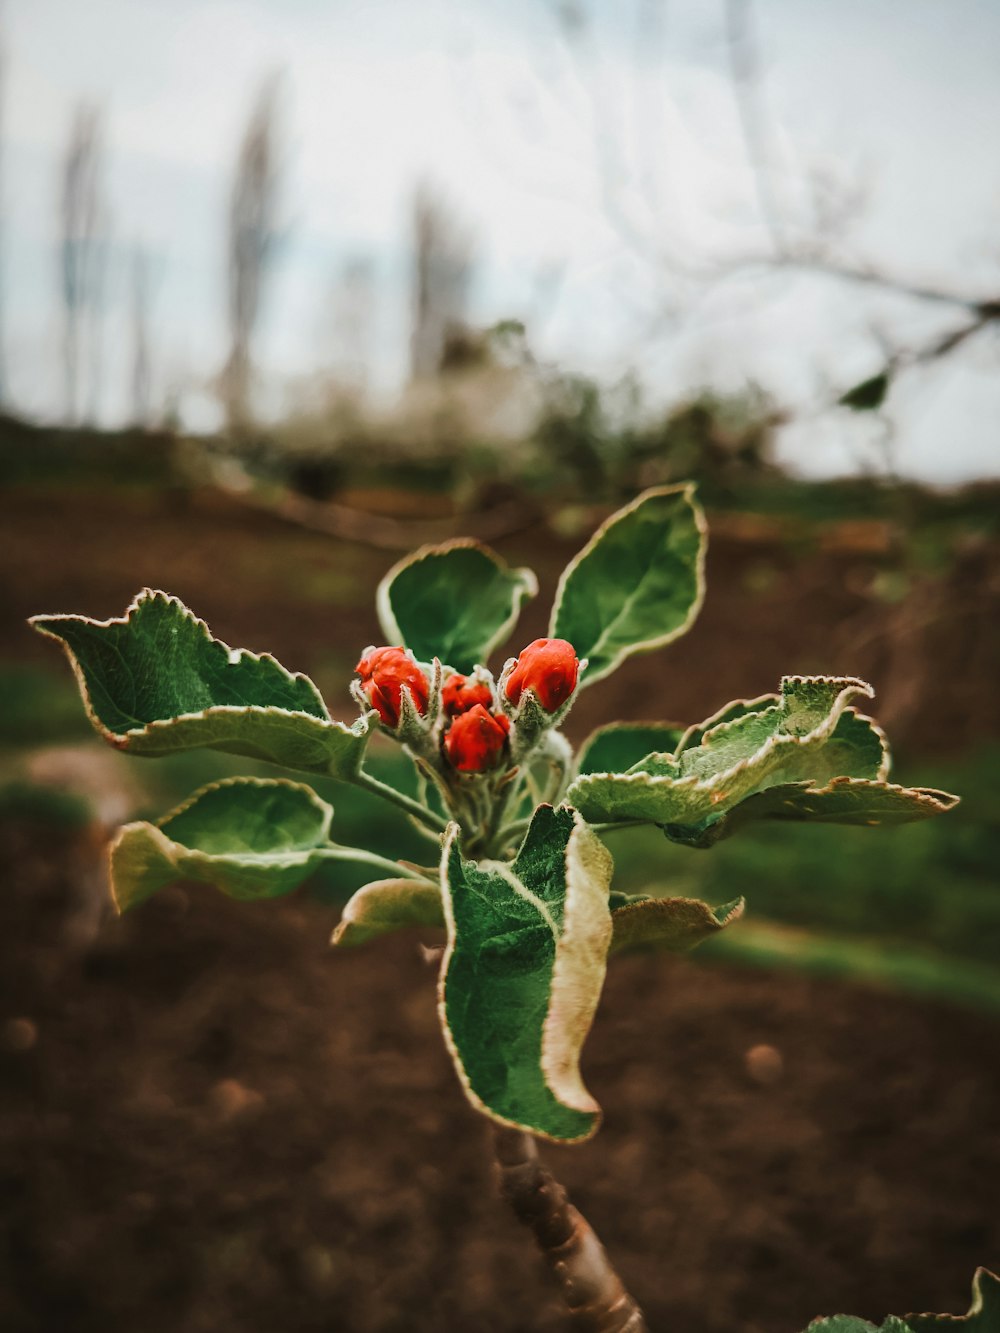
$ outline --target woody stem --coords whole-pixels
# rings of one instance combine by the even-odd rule
[[[517,1129],[495,1126],[493,1132],[501,1192],[520,1221],[532,1230],[542,1255],[558,1280],[573,1327],[581,1333],[650,1333],[640,1308],[625,1289],[591,1226],[569,1201],[564,1190],[540,1160],[533,1137]]]

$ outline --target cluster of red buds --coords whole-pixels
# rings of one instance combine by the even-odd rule
[[[483,772],[495,768],[502,758],[510,728],[510,722],[502,712],[492,711],[493,691],[488,683],[454,673],[447,678],[442,689],[442,708],[449,721],[442,742],[445,754],[453,767],[460,772]]]
[[[518,707],[525,692],[530,690],[544,710],[554,713],[569,699],[577,685],[579,663],[572,645],[561,639],[537,639],[522,651],[503,683],[508,712],[498,707],[490,675],[478,668],[473,675],[449,674],[441,686],[441,710],[444,721],[442,750],[451,767],[462,773],[483,773],[499,766],[507,749],[511,723],[507,713]],[[431,686],[426,673],[406,648],[386,646],[370,649],[357,664],[361,694],[390,730],[399,726],[402,709],[402,693],[405,687],[417,715],[427,716]]]

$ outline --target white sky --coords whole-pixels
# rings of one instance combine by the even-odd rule
[[[566,46],[549,0],[171,0],[7,0],[3,133],[4,313],[10,392],[17,407],[47,417],[62,411],[56,252],[58,173],[75,104],[89,98],[106,107],[107,177],[113,249],[103,333],[106,369],[101,419],[121,419],[129,377],[127,253],[138,242],[154,252],[153,355],[157,393],[206,382],[225,360],[225,215],[233,158],[257,86],[272,69],[282,69],[284,240],[269,290],[256,354],[271,388],[330,365],[335,350],[332,294],[338,269],[360,255],[373,262],[379,301],[372,350],[374,384],[391,393],[405,374],[408,203],[419,178],[433,180],[477,238],[473,317],[484,324],[521,317],[540,356],[610,379],[637,365],[653,403],[706,383],[733,389],[754,377],[797,412],[781,443],[784,458],[810,475],[871,463],[870,423],[819,410],[838,392],[881,367],[880,338],[915,345],[961,323],[962,315],[804,275],[744,276],[706,287],[676,277],[668,265],[698,266],[767,245],[726,68],[721,0],[591,0],[594,21],[575,46]],[[756,17],[764,74],[761,87],[775,127],[772,181],[787,216],[801,218],[809,172],[867,184],[867,201],[849,237],[850,254],[914,281],[989,297],[1000,293],[1000,4],[974,0],[757,0]],[[991,330],[951,358],[904,378],[891,398],[899,465],[910,474],[945,483],[997,472],[1000,455],[1000,338]]]

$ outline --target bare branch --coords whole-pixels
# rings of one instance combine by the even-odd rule
[[[440,371],[448,339],[464,332],[473,256],[471,236],[456,220],[439,197],[424,182],[415,192],[413,207],[413,299],[410,345],[412,379],[432,378]]]
[[[764,108],[751,0],[725,0],[724,8],[730,71],[747,157],[752,173],[760,211],[777,252],[782,254],[786,247],[785,227],[781,207],[774,190],[772,174],[773,153],[770,142],[770,123]]]
[[[801,252],[778,255],[747,256],[731,260],[727,266],[727,275],[756,268],[794,269],[816,273],[853,284],[881,289],[923,302],[959,307],[977,313],[993,311],[1000,312],[1000,299],[968,296],[962,293],[911,281],[904,277],[872,266],[857,265],[818,253]],[[999,313],[992,313],[989,318],[997,318]]]
[[[78,421],[80,409],[80,367],[83,331],[89,333],[91,369],[91,409],[96,405],[100,375],[98,324],[103,293],[105,209],[102,192],[103,158],[100,109],[95,105],[80,104],[75,112],[62,171],[60,269],[64,316],[64,364],[67,420],[73,425]]]
[[[230,428],[237,432],[246,428],[251,418],[250,389],[252,366],[252,339],[258,319],[265,279],[277,236],[276,221],[277,196],[276,125],[278,78],[274,74],[267,79],[258,94],[239,151],[230,202],[229,229],[229,313],[231,348],[229,360],[223,375],[224,392]]]
[[[137,427],[148,425],[150,404],[149,271],[149,254],[142,246],[136,246],[132,258],[131,285],[132,356],[131,389],[132,420]]]

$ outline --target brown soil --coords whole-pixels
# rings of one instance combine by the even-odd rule
[[[176,890],[94,933],[94,895],[103,893],[94,842],[20,824],[0,833],[6,884],[0,900],[0,1081],[0,1188],[11,1271],[0,1283],[0,1327],[7,1333],[368,1333],[527,1333],[564,1327],[529,1241],[494,1195],[483,1124],[463,1101],[435,1024],[433,975],[410,936],[341,957],[326,947],[336,913],[304,899],[254,907]],[[546,1154],[606,1243],[656,1329],[693,1333],[797,1333],[820,1311],[963,1310],[975,1264],[1000,1268],[1000,1069],[994,1023],[868,990],[655,957],[616,960],[586,1058],[585,1074],[608,1119],[593,1143]],[[871,679],[894,740],[950,749],[1000,730],[996,551],[958,551],[949,572],[914,577],[902,602],[878,597],[886,544],[874,527],[790,542],[768,525],[716,524],[705,609],[693,632],[667,652],[636,660],[581,699],[571,721],[577,735],[611,716],[701,718],[730,698],[773,690],[782,671],[842,671]],[[370,592],[393,557],[303,531],[214,495],[22,492],[6,505],[2,523],[9,578],[0,594],[0,658],[65,671],[54,650],[23,627],[25,615],[52,610],[117,616],[142,584],[164,587],[186,599],[227,642],[267,651],[318,678],[334,709],[351,710],[345,683],[360,648],[377,637]],[[542,633],[556,574],[587,533],[562,539],[540,526],[498,543],[508,558],[537,568],[544,593],[526,613],[519,639]]]
[[[0,1121],[0,1181],[10,1270],[0,1284],[0,1326],[8,1333],[375,1333],[530,1333],[564,1327],[551,1288],[527,1238],[494,1194],[483,1121],[464,1103],[436,1026],[433,973],[411,935],[340,956],[326,947],[335,912],[304,899],[248,907],[209,892],[170,890],[128,918],[90,925],[85,870],[94,863],[94,840],[21,824],[0,830],[0,853],[10,872],[0,902],[0,1072],[6,1091]],[[816,1313],[846,1309],[869,1317],[912,1309],[964,1310],[974,1265],[1000,1266],[1000,1077],[996,1026],[987,1020],[862,989],[647,955],[614,961],[584,1072],[607,1117],[592,1143],[546,1154],[604,1240],[655,1329],[696,1333],[799,1333]]]

